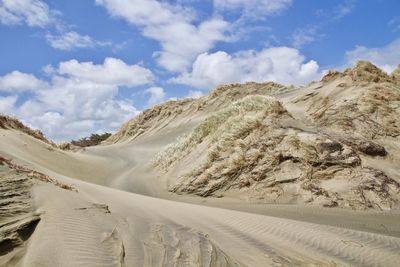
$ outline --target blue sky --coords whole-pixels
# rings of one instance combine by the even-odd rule
[[[274,81],[286,84],[302,85],[320,78],[327,69],[344,69],[360,59],[370,60],[388,72],[392,71],[400,61],[400,0],[333,0],[329,1],[311,0],[142,0],[90,0],[72,1],[50,0],[0,0],[0,112],[16,116],[31,126],[43,130],[46,135],[57,141],[81,137],[93,132],[114,131],[125,121],[136,115],[145,108],[169,99],[200,96],[219,84],[250,81]]]

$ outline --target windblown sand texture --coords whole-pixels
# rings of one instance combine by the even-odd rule
[[[400,76],[400,67],[389,75],[367,62],[359,62],[354,68],[341,72],[329,72],[322,80],[301,88],[289,87],[273,83],[251,83],[220,86],[205,97],[167,102],[150,109],[128,122],[102,145],[85,149],[63,150],[46,140],[43,135],[25,126],[17,120],[6,116],[0,118],[0,266],[399,266],[400,260]]]

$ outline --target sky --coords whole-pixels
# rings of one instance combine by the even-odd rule
[[[219,0],[87,0],[73,1],[51,0],[0,0],[0,113],[15,116],[31,127],[41,130],[54,141],[67,141],[96,133],[115,131],[125,122],[147,108],[167,100],[202,96],[220,84],[252,81],[261,82],[270,81],[299,86],[321,78],[328,69],[343,69],[352,65],[359,60],[368,60],[390,73],[400,62],[400,0]]]

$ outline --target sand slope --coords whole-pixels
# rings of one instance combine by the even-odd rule
[[[388,184],[381,187],[390,194],[385,198],[372,188],[366,197],[382,206],[384,200],[393,202],[385,212],[374,205],[366,210],[355,210],[323,207],[323,202],[303,203],[297,200],[291,205],[266,205],[264,200],[250,198],[256,191],[232,188],[237,180],[231,180],[218,189],[224,198],[202,197],[191,194],[176,195],[167,190],[179,182],[179,173],[186,173],[206,159],[208,148],[214,141],[210,138],[192,139],[188,152],[177,157],[167,175],[154,167],[154,160],[165,147],[176,142],[178,136],[191,133],[208,118],[245,97],[240,85],[219,88],[206,98],[167,105],[166,109],[160,108],[128,123],[107,144],[75,152],[62,150],[15,128],[0,129],[0,183],[0,266],[398,266],[400,259],[400,213],[396,205],[396,196]],[[314,118],[313,114],[323,106],[326,97],[335,104],[330,109],[340,110],[349,100],[344,97],[351,89],[358,94],[353,98],[363,105],[371,100],[365,79],[359,85],[349,87],[341,94],[342,87],[336,85],[364,75],[355,69],[351,74],[330,74],[322,81],[298,90],[274,84],[247,84],[252,102],[244,103],[245,109],[234,109],[227,119],[213,121],[209,126],[217,125],[216,132],[222,129],[221,136],[230,128],[218,128],[230,118],[243,115],[252,127],[260,128],[260,124],[252,124],[252,118],[262,115],[270,130],[253,136],[253,142],[261,147],[262,140],[255,137],[289,132],[316,147],[318,142],[336,142],[346,149],[330,157],[331,166],[350,169],[350,177],[355,173],[365,180],[365,168],[383,172],[394,185],[398,179],[398,157],[395,152],[400,151],[395,128],[387,117],[399,111],[395,106],[385,111],[379,107],[378,114],[370,117],[385,123],[379,125],[393,134],[389,137],[377,134],[370,141],[377,145],[366,149],[367,153],[357,150],[357,146],[339,138],[350,131],[336,125],[325,126],[324,115]],[[285,148],[292,153],[298,153],[297,158],[312,158],[314,154],[300,146],[297,150],[292,147],[296,142],[284,142],[279,146],[272,144],[273,150]],[[288,166],[279,176],[274,172],[274,177],[280,182],[271,187],[286,185],[299,180],[282,182],[293,173],[294,166]],[[364,131],[363,122],[353,124],[356,140],[369,138]],[[377,82],[376,77],[398,89],[394,76],[379,74],[370,79]],[[305,163],[288,157],[279,163],[282,171],[284,165]],[[378,72],[368,64],[358,67],[371,73]],[[329,154],[319,153],[313,161],[326,160]],[[370,151],[377,154],[382,146],[388,155],[369,155]],[[358,162],[356,166],[347,165],[354,156]],[[178,184],[181,188],[194,185],[185,181]],[[308,100],[307,94],[318,91],[313,100]],[[347,192],[349,184],[344,184],[343,192]],[[234,136],[233,149],[239,138]],[[227,150],[227,155],[234,155],[233,150]],[[319,87],[324,84],[326,91],[321,91]],[[326,186],[327,180],[323,180],[321,187]],[[196,187],[199,192],[207,187]],[[207,133],[211,128],[201,128]],[[319,137],[312,140],[310,134]],[[359,209],[362,205],[349,208]],[[329,181],[337,181],[336,176]]]
[[[279,91],[272,97],[266,94],[246,96],[214,112],[198,124],[189,134],[183,135],[156,155],[153,161],[161,178],[169,181],[169,191],[180,194],[193,194],[205,197],[234,197],[244,201],[257,202],[314,205],[360,209],[399,209],[400,205],[399,155],[400,137],[400,90],[399,81],[368,62],[359,62],[355,67],[342,73],[337,72],[328,74],[320,81],[303,88],[293,90]],[[246,86],[234,85],[235,90],[247,90]]]
[[[362,224],[383,225],[379,231],[368,232],[364,227],[357,231],[349,228],[356,228],[345,220],[338,219],[334,225],[311,223],[320,220],[311,213],[307,222],[243,212],[183,203],[144,196],[100,186],[69,178],[65,175],[56,175],[58,180],[65,184],[72,184],[77,191],[64,190],[52,184],[33,180],[31,198],[32,203],[28,206],[29,214],[39,216],[40,220],[31,236],[11,252],[0,256],[2,266],[303,266],[396,266],[400,258],[400,226],[396,222],[400,219],[400,215],[395,213],[368,213],[344,215],[354,217],[351,221]],[[12,133],[29,147],[41,146],[33,137]],[[61,162],[52,166],[48,173],[56,174],[55,169],[71,156],[62,154],[64,158]],[[49,160],[60,152],[47,150],[46,145],[42,143],[43,148]],[[27,160],[26,155],[23,159],[25,166],[37,166],[38,162]],[[224,203],[226,208],[235,208],[235,204]],[[16,157],[16,152],[9,148],[8,153],[12,152]],[[23,160],[14,157],[15,162]],[[21,176],[15,173],[14,179]],[[278,216],[286,217],[282,212]],[[334,210],[341,215],[340,211]]]
[[[40,184],[33,187],[32,195],[35,213],[40,215],[40,222],[26,245],[26,252],[16,266],[283,266],[345,266],[349,265],[366,266],[395,266],[399,260],[400,238],[384,235],[292,220],[164,200],[133,194],[74,180],[74,185],[79,191],[63,190],[50,184]],[[62,182],[68,183],[73,180],[66,179]]]

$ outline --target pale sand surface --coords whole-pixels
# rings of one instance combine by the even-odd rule
[[[66,184],[73,184],[78,192],[63,190],[49,184],[40,184],[32,187],[32,196],[35,212],[41,214],[41,221],[19,255],[14,257],[9,266],[216,266],[398,266],[400,259],[400,227],[398,223],[400,216],[398,212],[367,212],[282,205],[243,204],[231,199],[207,199],[177,196],[167,193],[162,183],[157,183],[145,163],[176,134],[172,132],[129,143],[98,147],[77,153],[49,149],[47,145],[20,132],[0,130],[0,155],[49,175]],[[114,187],[125,191],[108,188]]]
[[[178,181],[178,174],[197,167],[207,148],[207,142],[199,144],[188,157],[180,159],[175,169],[164,175],[157,170],[152,162],[157,154],[183,134],[191,132],[208,115],[212,114],[227,102],[243,97],[244,90],[230,100],[228,86],[215,91],[202,102],[188,101],[183,104],[168,104],[166,109],[150,110],[147,115],[126,124],[124,134],[113,136],[115,144],[102,145],[77,151],[63,151],[17,130],[0,130],[0,160],[7,159],[24,170],[19,172],[5,164],[0,165],[0,266],[209,266],[400,266],[400,211],[396,209],[381,211],[371,208],[364,211],[341,208],[324,208],[318,203],[267,204],[261,199],[248,201],[235,190],[227,190],[222,198],[214,197],[202,198],[194,195],[169,193],[169,189]],[[281,122],[293,128],[302,130],[301,137],[310,133],[329,134],[335,137],[346,137],[341,128],[330,123],[323,127],[308,124],[311,120],[309,112],[325,108],[326,95],[337,106],[327,111],[335,121],[339,112],[352,97],[357,98],[365,86],[353,87],[347,75],[337,80],[315,83],[305,88],[289,91],[276,96],[293,116],[294,120]],[[388,157],[361,156],[362,164],[385,172],[393,179],[400,181],[399,150],[397,139],[383,136],[375,140],[387,148]],[[357,126],[360,134],[369,135],[369,128],[364,128],[362,120]],[[341,187],[335,179],[327,182],[334,187]],[[262,90],[262,85],[248,84],[249,87],[260,86],[255,92]],[[134,126],[133,137],[128,134],[131,126]],[[369,96],[363,100],[373,101],[376,97]],[[387,129],[397,132],[388,123]],[[228,95],[218,97],[219,93]]]

